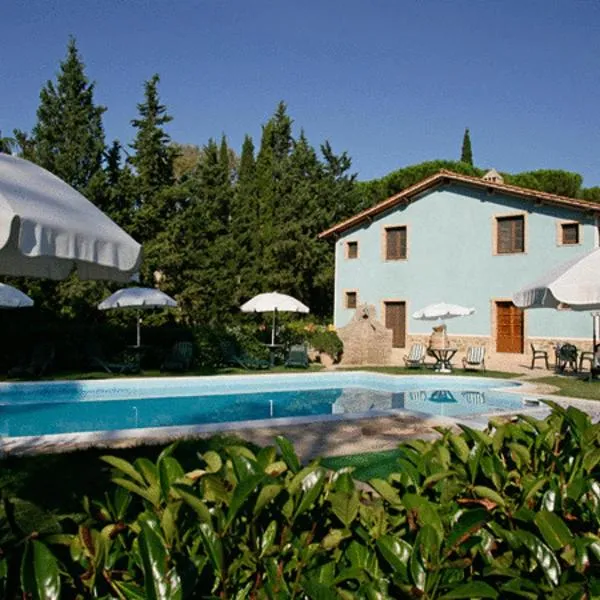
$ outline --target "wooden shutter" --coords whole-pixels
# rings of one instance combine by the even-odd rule
[[[357,305],[357,293],[355,292],[346,292],[346,308],[351,309],[355,309]]]
[[[396,260],[405,259],[407,255],[407,229],[404,225],[403,227],[386,228],[386,260]]]
[[[524,343],[523,339],[524,325],[524,321],[523,310],[517,307],[510,301],[496,302],[497,338],[497,352],[518,353],[522,353]]]
[[[385,302],[385,326],[393,331],[392,344],[393,348],[401,348],[405,347],[406,341],[406,306],[404,302]]]
[[[575,244],[579,244],[579,223],[565,223],[561,225],[562,233],[562,244],[567,245]]]
[[[524,252],[525,243],[524,216],[515,216],[513,217],[502,217],[497,219],[497,254],[512,253],[517,253]]]

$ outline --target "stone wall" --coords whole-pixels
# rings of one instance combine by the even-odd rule
[[[344,345],[344,349],[341,362],[342,365],[385,365],[391,363],[392,347],[392,332],[376,319],[376,311],[374,306],[363,304],[358,307],[350,322],[345,327],[339,328],[337,332]]]

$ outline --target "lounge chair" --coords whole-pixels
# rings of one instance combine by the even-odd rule
[[[408,355],[403,356],[406,367],[411,368],[421,368],[424,364],[426,353],[424,344],[419,343],[414,343],[411,347]]]
[[[544,350],[536,349],[533,344],[529,344],[532,352],[532,356],[531,369],[534,369],[534,364],[537,359],[544,359],[546,367],[547,371],[549,368],[548,356],[548,352]]]
[[[466,356],[462,360],[464,370],[473,369],[480,366],[485,374],[485,362],[484,358],[485,354],[485,346],[474,346],[472,347],[468,347]]]
[[[135,374],[140,372],[140,364],[138,358],[130,360],[117,361],[113,360],[110,361],[106,359],[100,346],[96,341],[87,343],[85,350],[87,362],[90,368],[99,368],[110,374]]]
[[[35,346],[30,361],[29,365],[22,365],[12,368],[7,375],[10,377],[30,377],[35,378],[43,376],[54,359],[55,353],[54,345],[50,343],[40,343]]]
[[[187,371],[191,366],[193,358],[193,344],[190,342],[184,341],[180,341],[175,343],[167,356],[161,366],[161,371]]]
[[[300,344],[296,345],[291,346],[287,357],[285,361],[285,367],[308,368],[309,362],[307,348],[305,344]]]
[[[234,343],[226,341],[228,342],[221,342],[220,345],[221,352],[224,364],[228,366],[239,366],[247,370],[254,370],[267,369],[271,366],[269,360],[258,359],[245,354],[240,354]]]

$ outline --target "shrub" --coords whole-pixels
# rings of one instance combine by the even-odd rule
[[[334,361],[338,361],[340,358],[343,351],[343,343],[335,331],[325,330],[317,330],[308,336],[309,343],[312,347],[319,352],[323,352],[332,357]]]
[[[199,454],[199,463],[187,471],[175,456],[176,446],[167,447],[154,462],[141,456],[132,462],[111,455],[103,458],[113,471],[113,486],[100,496],[84,499],[82,514],[57,515],[5,494],[0,531],[0,593],[11,600],[22,594],[38,598],[349,598],[591,598],[600,595],[600,426],[576,409],[553,406],[553,413],[542,422],[525,416],[514,422],[493,421],[485,432],[463,427],[460,433],[440,428],[440,438],[432,441],[413,440],[400,445],[396,473],[370,482],[373,491],[358,489],[349,471],[327,472],[317,459],[304,467],[285,438],[277,438],[277,446],[257,450],[235,443]]]

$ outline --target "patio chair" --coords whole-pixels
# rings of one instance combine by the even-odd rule
[[[568,366],[574,373],[578,372],[577,362],[578,352],[576,346],[568,343],[561,346],[558,352],[556,368],[558,372],[563,373]]]
[[[287,357],[284,363],[286,367],[304,368],[308,368],[309,362],[307,348],[305,344],[298,344],[291,346]]]
[[[176,342],[163,362],[160,369],[162,371],[187,371],[191,366],[193,358],[193,344],[188,341],[181,341]]]
[[[240,354],[234,343],[229,341],[224,341],[219,344],[224,364],[230,366],[239,366],[247,370],[255,370],[268,369],[270,365],[269,361],[252,357],[246,354]]]
[[[55,349],[53,343],[40,343],[35,346],[32,353],[30,364],[17,366],[11,369],[8,374],[9,377],[19,377],[23,378],[27,377],[36,378],[43,376],[54,359],[55,353]]]
[[[531,369],[534,369],[534,364],[537,359],[542,359],[545,361],[546,369],[549,370],[548,356],[548,352],[544,350],[536,349],[533,344],[530,344],[532,355]]]
[[[485,374],[485,362],[484,358],[485,354],[485,346],[473,346],[467,348],[466,356],[462,360],[464,370],[473,369],[480,366]]]
[[[107,360],[99,343],[95,340],[87,343],[85,348],[86,360],[90,368],[99,368],[110,374],[135,374],[140,372],[140,367],[139,360],[122,360],[118,361],[112,360]]]
[[[424,345],[420,343],[416,343],[411,346],[409,353],[403,357],[406,367],[411,368],[421,368],[424,364],[426,353]]]

